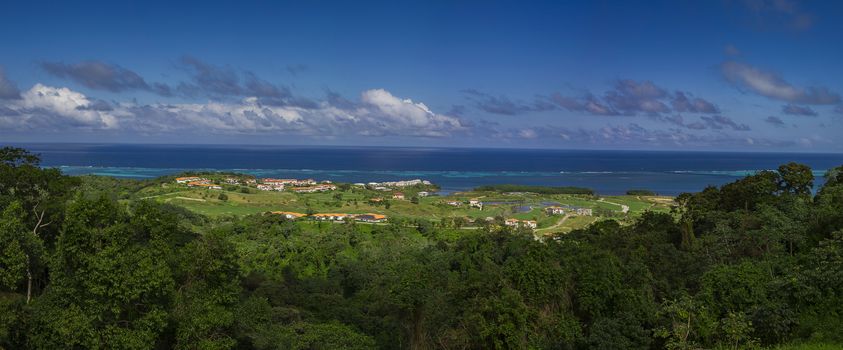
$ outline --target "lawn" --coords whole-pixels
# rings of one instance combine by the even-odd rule
[[[485,192],[466,192],[448,196],[433,196],[419,198],[419,203],[415,204],[408,200],[391,199],[393,193],[358,189],[301,194],[291,192],[257,191],[246,193],[235,191],[198,189],[164,184],[143,189],[136,194],[140,198],[146,198],[178,205],[195,212],[210,216],[246,215],[271,211],[288,211],[304,213],[379,213],[395,218],[425,219],[437,222],[448,217],[468,217],[474,219],[493,217],[515,218],[521,220],[536,220],[541,234],[566,232],[585,227],[595,221],[603,219],[597,210],[594,217],[580,216],[569,217],[560,226],[555,226],[563,216],[548,216],[543,208],[556,204],[604,210],[603,213],[614,213],[614,217],[623,219],[620,205],[627,205],[631,209],[626,218],[637,216],[648,210],[669,211],[669,197],[606,196],[602,201],[597,197],[577,195],[542,195],[526,193],[508,194]],[[448,201],[466,202],[477,197],[486,204],[482,210],[464,204],[458,207],[447,205]],[[371,203],[370,198],[383,198],[385,202]],[[529,207],[524,213],[517,207]],[[223,192],[228,199],[219,199]]]

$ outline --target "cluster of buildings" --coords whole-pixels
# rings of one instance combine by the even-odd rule
[[[372,213],[360,214],[332,213],[321,213],[308,215],[301,213],[281,211],[275,211],[271,214],[281,215],[290,220],[295,220],[304,217],[308,217],[318,221],[327,221],[331,222],[344,221],[348,219],[361,222],[376,223],[385,222],[387,218],[385,215]]]
[[[507,218],[504,222],[506,226],[515,227],[527,227],[533,229],[537,228],[537,222],[532,220],[520,220],[512,218],[508,219]]]
[[[572,215],[587,216],[592,216],[594,211],[590,208],[586,208],[569,206],[551,206],[545,208],[545,212],[549,215],[565,215],[566,211]]]
[[[295,187],[291,190],[298,193],[309,193],[322,192],[336,190],[336,185],[323,183],[323,184],[301,187]]]
[[[400,188],[413,186],[420,185],[432,185],[431,181],[418,179],[414,179],[412,180],[405,180],[397,181],[381,182],[355,183],[354,186],[361,187],[366,187],[375,190],[385,191],[389,191],[393,188]],[[426,196],[420,193],[419,196]],[[428,195],[429,195],[429,192],[424,192]]]
[[[198,177],[180,177],[176,178],[176,182],[182,184],[187,184],[188,187],[196,187],[212,189],[222,189],[222,187],[218,185],[214,184],[209,180],[204,178]]]

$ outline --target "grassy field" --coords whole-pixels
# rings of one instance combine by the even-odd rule
[[[446,218],[463,217],[482,220],[487,217],[499,217],[538,221],[538,233],[545,234],[565,232],[584,227],[595,221],[612,218],[625,222],[649,210],[666,212],[670,210],[670,197],[558,195],[541,195],[528,193],[462,192],[446,196],[420,197],[417,204],[410,201],[411,194],[404,200],[392,199],[392,192],[381,192],[362,189],[339,190],[320,193],[300,194],[291,192],[255,191],[244,193],[236,191],[197,189],[167,184],[142,189],[135,196],[178,205],[207,216],[242,215],[274,211],[287,211],[303,213],[378,213],[394,218],[423,219],[438,221]],[[595,216],[591,217],[572,216],[561,222],[562,216],[551,216],[544,213],[544,208],[553,205],[566,205],[593,209]],[[471,199],[478,199],[485,203],[483,210],[469,207],[466,203]],[[464,203],[457,207],[448,205],[449,200]],[[622,204],[629,207],[629,213],[621,213]],[[383,198],[383,202],[378,203],[370,202],[371,198]]]

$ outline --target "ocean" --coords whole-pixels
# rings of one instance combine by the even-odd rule
[[[259,177],[306,178],[339,182],[374,182],[421,178],[435,182],[446,193],[464,190],[487,184],[515,184],[586,187],[607,195],[623,194],[630,189],[647,189],[665,195],[675,195],[685,192],[697,192],[709,185],[722,185],[761,170],[776,169],[778,165],[793,161],[806,164],[814,169],[816,187],[823,183],[822,176],[828,168],[843,165],[843,154],[702,152],[503,149],[368,147],[270,146],[78,144],[16,144],[42,156],[42,166],[59,168],[65,173],[71,175],[91,174],[140,179],[169,175],[191,170],[228,171],[251,174]]]

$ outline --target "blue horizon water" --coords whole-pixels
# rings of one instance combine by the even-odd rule
[[[648,151],[596,151],[574,150],[364,147],[286,146],[63,144],[62,144],[16,144],[42,156],[42,166],[58,167],[65,173],[71,175],[91,174],[127,178],[144,179],[190,171],[225,171],[245,173],[261,177],[303,177],[340,182],[364,182],[422,178],[436,183],[447,193],[490,184],[513,184],[586,187],[606,195],[622,194],[630,189],[648,189],[664,195],[676,195],[683,192],[697,192],[709,185],[722,185],[758,171],[776,169],[778,165],[793,161],[806,164],[814,169],[816,188],[823,183],[822,176],[827,169],[843,165],[843,154],[698,152]]]

